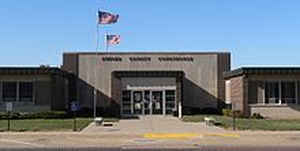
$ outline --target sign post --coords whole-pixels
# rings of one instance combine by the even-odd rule
[[[233,120],[233,129],[235,132],[236,128],[236,112],[235,107],[236,109],[235,104],[236,103],[232,103],[232,112],[233,116],[232,114]]]
[[[8,126],[7,124],[7,131],[10,131],[10,113],[12,112],[13,106],[12,102],[7,102],[6,104],[7,118],[8,121],[7,122]]]
[[[76,125],[76,113],[79,109],[79,107],[78,103],[74,101],[75,102],[71,102],[71,110],[73,113],[73,119],[74,117],[73,126],[73,131],[76,131],[77,130]]]

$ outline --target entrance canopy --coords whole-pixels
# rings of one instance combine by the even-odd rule
[[[120,79],[121,83],[121,89],[122,93],[121,100],[121,115],[150,115],[159,114],[163,115],[172,114],[175,112],[179,113],[178,117],[181,117],[181,89],[182,79],[184,76],[184,72],[180,71],[116,71],[113,72],[114,76]]]

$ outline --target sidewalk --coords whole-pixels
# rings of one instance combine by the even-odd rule
[[[170,148],[192,148],[202,146],[296,146],[300,147],[300,131],[271,132],[269,131],[237,131],[225,130],[220,128],[207,126],[203,123],[185,123],[176,118],[165,118],[159,117],[151,118],[146,117],[139,120],[121,120],[119,123],[112,127],[105,127],[90,125],[88,128],[81,132],[8,132],[0,133],[0,148],[7,148],[11,147],[18,148],[24,147],[37,148],[60,147],[130,147],[148,147],[153,148],[157,147]]]
[[[171,116],[167,117],[163,116],[141,116],[140,119],[131,119],[121,120],[112,127],[105,127],[97,126],[93,123],[81,132],[84,133],[107,133],[132,134],[158,133],[192,133],[213,132],[222,132],[226,131],[224,129],[212,126],[206,126],[205,123],[188,123],[180,121],[180,119]]]

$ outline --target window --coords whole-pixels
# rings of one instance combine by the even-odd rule
[[[21,101],[25,102],[29,102],[33,101],[33,83],[31,82],[20,82],[19,84],[20,100]]]
[[[16,100],[17,96],[17,83],[15,82],[3,82],[3,101],[9,102],[12,101],[16,101],[17,99]]]
[[[173,90],[168,90],[164,91],[166,92],[166,97],[165,95],[166,99],[166,114],[172,114],[173,110],[176,109],[175,102],[175,91]]]
[[[295,104],[296,102],[296,83],[293,81],[278,81],[274,82],[274,81],[269,82],[269,81],[265,83],[265,104]]]
[[[289,81],[283,81],[281,84],[281,96],[282,94],[281,103],[284,104],[289,104],[293,103],[292,104],[296,103],[296,89],[295,82]]]
[[[18,101],[25,102],[32,102],[33,100],[33,83],[31,82],[3,82],[3,90],[2,88],[3,96],[3,101],[8,102]]]
[[[265,102],[266,104],[270,104],[279,103],[279,82],[266,82],[265,87]]]
[[[122,111],[123,109],[122,113],[125,114],[131,114],[131,91],[126,90],[122,92]]]

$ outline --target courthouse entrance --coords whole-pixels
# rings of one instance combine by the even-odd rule
[[[175,110],[176,112],[176,90],[124,90],[122,93],[122,114],[146,115],[163,115],[172,114]]]
[[[113,93],[113,97],[120,101],[120,113],[122,116],[141,115],[149,116],[150,115],[172,115],[173,113],[177,113],[180,119],[182,115],[182,80],[185,74],[181,71],[116,71],[112,73],[114,74],[115,79],[112,80],[112,89],[119,92]]]

